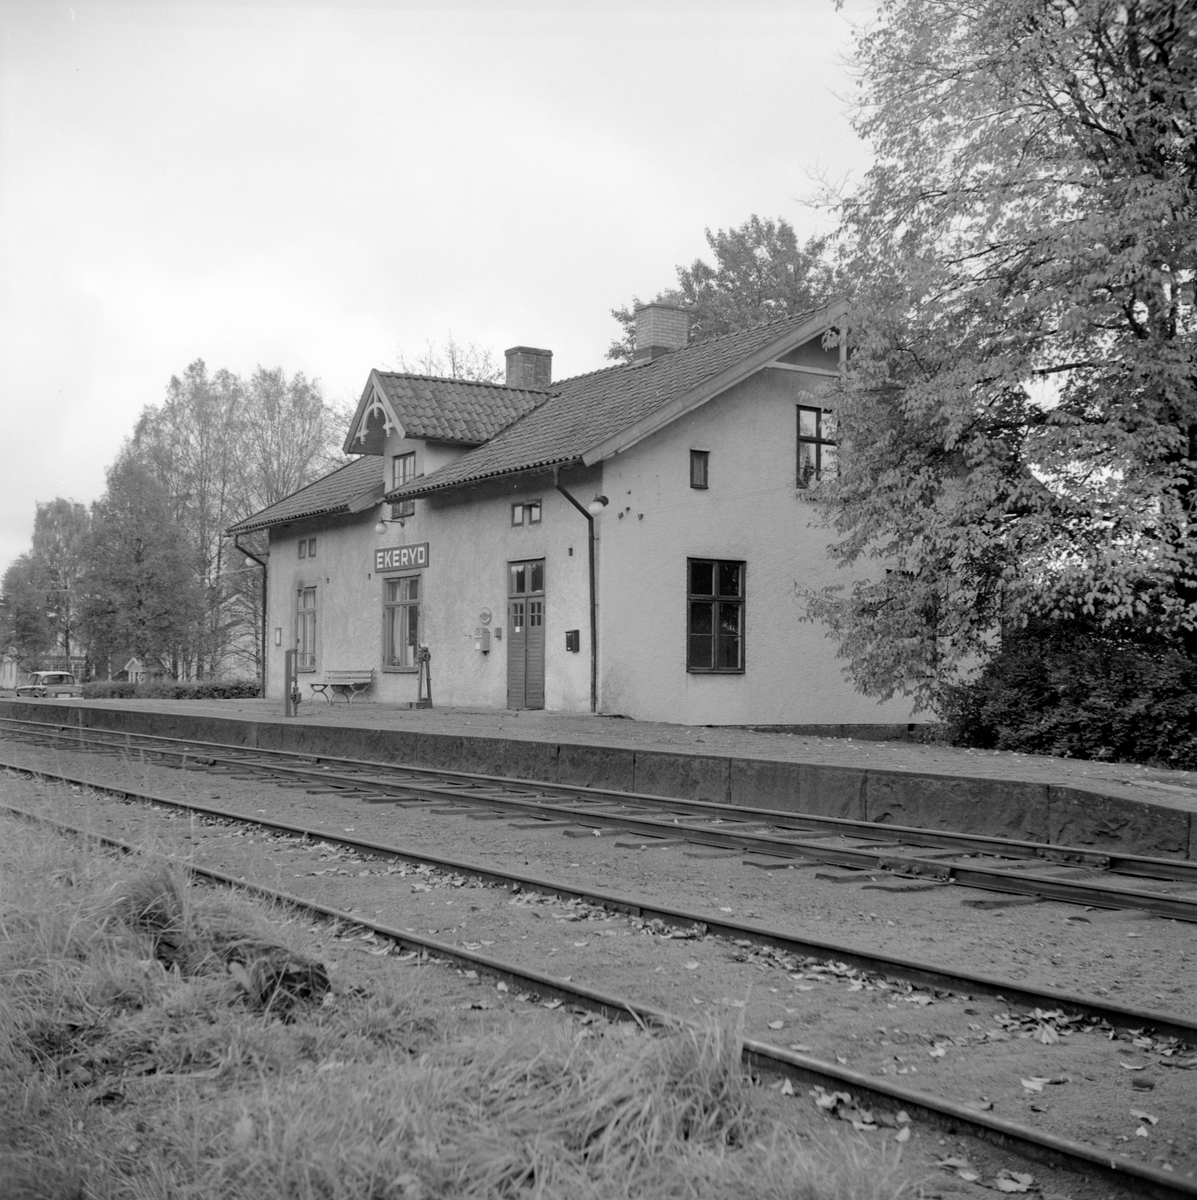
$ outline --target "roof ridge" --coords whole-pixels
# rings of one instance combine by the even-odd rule
[[[555,389],[564,384],[598,375],[605,372],[634,367],[639,370],[668,361],[676,354],[689,352],[722,340],[756,332],[774,325],[808,319],[831,304],[825,304],[803,312],[775,318],[742,328],[709,335],[670,352],[640,364],[630,363],[617,363],[610,367],[604,367],[555,381],[551,386]]]
[[[379,375],[397,378],[418,380],[426,382],[433,382],[502,389],[507,391],[551,395],[551,390],[540,388],[532,388],[512,387],[504,382],[462,379],[453,377],[434,376],[398,371],[391,371],[375,368]]]

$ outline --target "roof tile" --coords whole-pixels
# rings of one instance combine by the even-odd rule
[[[552,392],[512,388],[497,384],[377,371],[377,376],[408,437],[478,445],[483,443],[511,423],[547,400]]]
[[[350,502],[365,495],[373,488],[377,488],[381,501],[382,468],[378,457],[367,455],[354,460],[272,505],[229,527],[228,533],[247,533],[270,526],[313,516],[349,510]]]
[[[390,496],[419,495],[484,479],[574,461],[595,446],[695,388],[810,321],[811,312],[759,325],[747,330],[710,338],[637,366],[617,366],[554,383],[554,395],[484,443],[430,475],[386,494]]]

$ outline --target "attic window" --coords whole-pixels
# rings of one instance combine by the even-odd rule
[[[707,489],[709,485],[709,451],[690,449],[690,487],[694,489]]]
[[[414,452],[409,452],[392,456],[391,489],[397,488],[415,478],[416,456]],[[414,515],[416,502],[412,499],[402,499],[391,504],[391,519],[398,519]]]
[[[835,459],[835,420],[833,415],[818,408],[803,406],[797,406],[798,424],[796,487],[804,489],[821,480],[834,471]]]

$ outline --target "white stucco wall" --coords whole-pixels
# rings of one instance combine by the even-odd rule
[[[822,528],[813,502],[796,488],[797,408],[802,392],[821,380],[791,371],[765,370],[604,464],[604,490],[611,503],[601,520],[601,710],[682,723],[759,724],[901,723],[913,719],[909,705],[901,700],[880,704],[855,692],[822,626],[802,621],[801,589],[851,581],[852,576],[827,559],[828,530]],[[687,558],[739,559],[746,562],[744,674],[693,674],[686,672]],[[689,450],[710,451],[708,490],[689,487]]]
[[[417,675],[382,670],[383,578],[374,571],[374,549],[429,543],[429,565],[422,573],[422,641],[430,647],[434,701],[437,705],[503,707],[506,702],[507,660],[506,622],[508,562],[545,558],[545,704],[549,709],[587,711],[590,705],[587,521],[556,491],[548,474],[416,501],[416,513],[378,535],[373,526],[390,508],[379,506],[353,517],[319,518],[274,531],[271,538],[269,615],[270,695],[282,697],[284,650],[294,644],[296,597],[301,583],[318,588],[316,671],[301,674],[301,683],[322,679],[324,670],[375,668],[375,685],[371,698],[388,704],[417,699]],[[542,520],[537,526],[512,527],[511,504],[535,499],[542,502]],[[598,472],[575,472],[564,481],[585,502],[595,494]],[[491,611],[491,650],[484,655],[473,648],[483,609]],[[317,536],[317,559],[298,559],[298,539]],[[580,652],[565,651],[565,630],[580,630]],[[390,471],[389,456],[379,459],[379,471]],[[274,629],[282,629],[282,645],[276,647]]]

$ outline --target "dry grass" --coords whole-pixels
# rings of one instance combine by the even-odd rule
[[[821,1151],[782,1124],[742,1071],[737,1031],[720,1026],[652,1035],[633,1026],[587,1024],[538,1011],[491,1018],[483,1031],[437,1009],[428,974],[408,968],[385,993],[331,987],[323,966],[302,952],[309,931],[291,918],[218,892],[186,887],[180,875],[151,854],[128,860],[6,821],[0,866],[0,1192],[1,1200],[176,1200],[430,1200],[435,1197],[615,1198],[736,1197],[745,1200],[886,1200],[903,1192],[898,1165],[839,1137]]]

